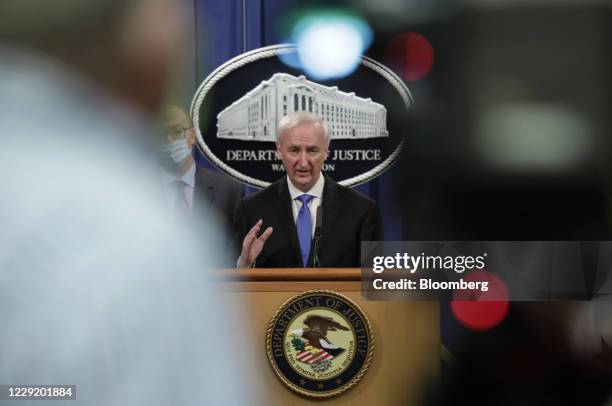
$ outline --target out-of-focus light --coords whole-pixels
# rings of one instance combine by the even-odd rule
[[[486,292],[476,291],[458,291],[454,292],[454,298],[451,304],[451,310],[458,322],[468,328],[477,331],[483,331],[491,329],[500,324],[506,316],[509,306],[509,294],[505,284],[498,276],[483,270],[479,270],[471,272],[463,278],[467,282],[488,281],[488,289]]]
[[[322,80],[347,76],[355,70],[359,64],[363,53],[371,43],[372,37],[372,31],[366,22],[357,17],[340,13],[319,13],[309,15],[298,20],[292,31],[292,39],[298,46],[298,54],[302,69],[313,79]]]
[[[284,64],[294,69],[302,70],[302,66],[299,57],[297,53],[283,53],[285,54],[280,54],[278,57]],[[287,40],[283,42],[285,43],[289,43],[293,40]]]
[[[431,70],[433,66],[435,56],[435,52],[429,40],[421,34],[417,33],[409,32],[394,37],[385,50],[385,62],[389,66],[404,79],[408,81],[414,81],[419,80],[426,76]]]
[[[512,170],[520,170],[556,171],[572,168],[586,161],[589,151],[593,149],[594,137],[588,125],[577,112],[562,106],[538,103],[506,103],[485,109],[480,115],[475,132],[475,143],[483,161],[494,167]]]

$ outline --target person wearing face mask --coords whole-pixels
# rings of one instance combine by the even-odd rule
[[[277,136],[277,152],[283,163],[287,176],[258,192],[243,199],[238,209],[236,217],[238,236],[243,237],[240,257],[237,262],[238,268],[251,267],[273,268],[284,267],[359,267],[361,259],[360,250],[362,241],[376,241],[382,239],[382,224],[376,202],[349,188],[339,185],[321,171],[328,154],[330,137],[327,127],[321,119],[312,113],[300,112],[284,116],[280,121]],[[322,212],[319,228],[316,223],[318,209]]]
[[[192,155],[192,149],[195,142],[195,131],[186,112],[177,106],[169,105],[162,110],[162,137],[158,146],[158,157],[160,164],[160,171],[166,205],[170,214],[197,227],[209,227],[213,225],[219,227],[224,234],[228,247],[233,235],[233,217],[237,204],[244,195],[243,187],[218,173],[197,165]],[[219,265],[234,265],[233,261],[224,261]]]

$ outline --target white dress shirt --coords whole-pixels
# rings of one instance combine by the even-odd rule
[[[193,213],[193,200],[195,185],[195,180],[196,166],[195,162],[181,177],[177,177],[177,173],[172,173],[162,166],[160,168],[163,190],[167,207],[170,213],[177,208],[175,206],[177,199],[177,194],[178,192],[175,183],[177,181],[181,182],[184,187],[183,190],[184,196],[189,212]]]
[[[291,183],[289,177],[287,177],[287,181],[292,202],[292,208],[294,223],[297,222],[297,217],[302,204],[301,200],[297,198],[303,194],[308,194],[314,196],[308,204],[311,216],[312,226],[311,235],[314,236],[316,224],[316,217],[317,209],[322,203],[322,196],[325,182],[323,174],[320,173],[318,180],[308,192],[302,192]]]

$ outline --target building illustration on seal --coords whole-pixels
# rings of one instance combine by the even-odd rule
[[[303,75],[298,77],[284,73],[275,73],[268,80],[264,80],[217,115],[217,138],[250,141],[275,142],[278,123],[283,116],[291,113],[303,111],[311,112],[322,118],[328,126],[332,140],[339,139],[343,140],[388,137],[387,124],[387,109],[381,104],[375,102],[368,98],[362,98],[352,93],[347,93],[340,90],[335,86],[329,87],[310,81]]]

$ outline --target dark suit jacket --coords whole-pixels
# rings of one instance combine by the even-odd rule
[[[197,166],[196,171],[193,204],[193,214],[196,227],[210,227],[213,222],[225,234],[218,237],[223,239],[222,244],[227,250],[216,263],[220,266],[234,268],[239,253],[231,242],[236,238],[236,231],[234,227],[234,215],[240,201],[244,196],[244,187],[224,175],[203,167]]]
[[[377,204],[372,200],[347,187],[341,186],[326,176],[323,194],[323,207],[322,230],[319,246],[320,267],[360,267],[360,255],[361,241],[369,241],[380,240],[382,236],[382,226]],[[261,218],[263,222],[262,231],[271,226],[274,230],[256,261],[256,267],[265,268],[288,267],[300,268],[302,264],[296,227],[293,218],[290,195],[286,178],[282,179],[259,191],[243,199],[240,203],[236,216],[236,227],[242,240],[251,227]],[[312,267],[314,250],[312,245],[307,267]]]

